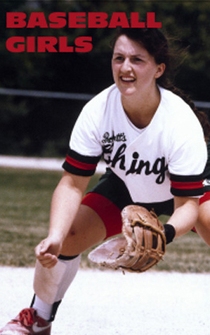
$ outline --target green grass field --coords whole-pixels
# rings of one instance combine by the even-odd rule
[[[35,260],[34,253],[34,249],[41,239],[47,236],[50,204],[53,191],[61,176],[61,172],[55,172],[49,171],[0,168],[0,186],[1,190],[0,203],[0,265],[26,267],[34,266]],[[161,261],[155,269],[161,271],[198,272],[196,273],[210,272],[210,250],[197,234],[189,233],[167,246],[167,251],[163,261]],[[86,267],[92,266],[87,259],[88,251],[83,254],[81,266]],[[97,181],[98,177],[93,177],[90,184],[94,184]]]

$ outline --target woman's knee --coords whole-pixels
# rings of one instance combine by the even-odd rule
[[[84,205],[81,205],[76,217],[63,244],[62,250],[62,254],[65,253],[75,254],[80,253],[84,251],[94,245],[104,240],[106,236],[106,230],[105,226],[103,222],[96,212],[89,207]]]
[[[201,236],[206,243],[206,244],[210,245],[210,200],[206,201],[201,204],[200,203],[199,210],[198,221],[196,225],[196,229],[197,233]]]

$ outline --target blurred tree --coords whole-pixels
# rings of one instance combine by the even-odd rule
[[[209,1],[157,1],[151,0],[121,1],[105,1],[43,0],[2,0],[1,4],[0,21],[0,53],[1,57],[0,68],[0,87],[28,89],[96,94],[104,88],[112,83],[112,76],[110,66],[111,55],[110,42],[114,33],[114,29],[71,29],[67,27],[60,29],[5,29],[5,13],[11,11],[23,11],[28,13],[39,10],[47,15],[52,12],[63,12],[80,11],[88,13],[96,11],[105,12],[110,15],[114,12],[126,12],[128,16],[131,11],[140,12],[142,20],[147,12],[152,11],[156,13],[157,20],[162,22],[164,31],[175,40],[174,43],[180,48],[185,50],[184,54],[175,53],[175,58],[182,58],[180,69],[175,78],[175,84],[190,94],[193,99],[209,101],[210,71],[210,42],[209,38],[210,30],[210,10]],[[64,101],[52,99],[25,98],[10,96],[1,96],[0,103],[0,154],[55,155],[63,155],[66,149],[70,131],[85,101]],[[68,36],[69,44],[73,43],[76,37],[82,35],[93,36],[93,50],[88,53],[12,53],[7,51],[5,47],[5,40],[14,35],[31,36],[45,35],[58,36]]]

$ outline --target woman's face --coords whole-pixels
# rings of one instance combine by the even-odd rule
[[[121,35],[117,40],[114,47],[112,61],[112,71],[114,80],[116,84],[122,95],[127,96],[132,95],[136,93],[139,94],[142,92],[146,92],[155,86],[156,86],[156,79],[160,77],[163,73],[165,69],[165,64],[156,64],[154,57],[148,53],[146,49],[138,43],[130,39],[125,35]]]

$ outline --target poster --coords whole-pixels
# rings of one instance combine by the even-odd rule
[[[164,31],[175,48],[173,52],[173,59],[179,70],[173,73],[174,84],[187,93],[199,108],[209,116],[210,102],[209,92],[210,82],[210,25],[209,21],[210,9],[209,1],[115,1],[29,0],[3,1],[1,3],[1,45],[0,118],[0,157],[16,157],[64,160],[68,147],[69,136],[79,114],[86,102],[113,83],[111,64],[112,51],[111,42],[118,27],[133,27],[141,29],[159,28]],[[114,280],[110,274],[95,274],[98,283],[101,283],[101,288],[95,287],[95,292],[91,291],[92,278],[81,269],[72,299],[67,298],[63,305],[55,323],[55,334],[66,333],[66,329],[71,328],[73,334],[118,334],[125,335],[129,331],[136,335],[143,329],[144,334],[160,334],[168,332],[173,335],[200,334],[208,334],[209,328],[208,310],[209,306],[209,249],[201,240],[190,235],[169,247],[170,257],[160,265],[161,271],[156,273],[151,271],[149,275],[117,276]],[[11,284],[11,290],[18,295],[18,306],[11,299],[12,309],[8,303],[2,322],[8,322],[8,316],[12,318],[29,300],[32,295],[33,257],[34,239],[27,244],[24,250],[30,250],[30,264],[27,264],[27,257],[19,256],[21,246],[17,237],[17,227],[23,219],[25,227],[21,229],[27,234],[24,240],[28,241],[27,229],[38,240],[40,236],[33,228],[37,225],[44,226],[46,232],[48,220],[47,210],[50,200],[49,196],[42,199],[48,204],[44,211],[44,218],[41,217],[39,203],[32,195],[32,182],[31,172],[27,175],[31,184],[31,188],[27,190],[30,203],[21,203],[11,206],[9,202],[16,203],[18,196],[22,202],[24,188],[21,176],[15,178],[13,171],[8,176],[4,165],[1,169],[1,183],[6,201],[1,203],[4,211],[0,220],[0,227],[2,234],[2,264],[8,266],[16,266],[17,273],[15,278],[21,278],[30,293],[23,297],[21,290],[22,282],[16,289],[14,280]],[[15,199],[7,195],[8,185],[16,183],[17,179],[21,180],[16,188],[18,192]],[[78,298],[81,286],[82,296],[87,298],[87,309]],[[67,308],[72,309],[72,305],[76,307],[71,317],[65,318]],[[38,219],[26,214],[36,207]],[[6,284],[11,272],[2,272],[2,278]],[[4,289],[2,285],[0,296],[7,298],[8,286]],[[30,266],[30,273],[25,275],[20,266]],[[13,246],[7,244],[8,235],[12,239]],[[89,289],[92,295],[92,305],[88,295]],[[15,208],[23,208],[24,215]],[[144,308],[146,300],[152,303]],[[12,252],[9,260],[5,261],[6,257]],[[61,322],[65,327],[60,332]],[[158,312],[157,301],[161,301]],[[151,305],[154,314],[151,319]],[[44,187],[39,181],[38,188]],[[77,310],[83,311],[78,316]],[[195,277],[190,277],[191,271]]]

